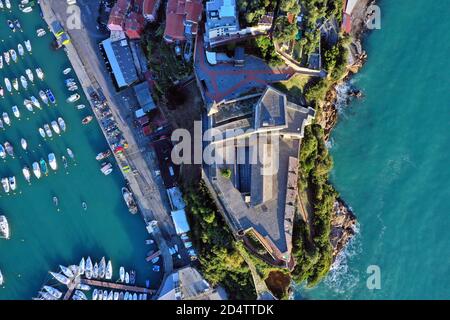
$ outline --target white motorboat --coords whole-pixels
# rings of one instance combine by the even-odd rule
[[[87,279],[91,279],[92,278],[93,268],[92,261],[90,257],[88,257],[86,261],[85,268],[85,274]]]
[[[36,30],[36,33],[38,37],[42,37],[46,35],[46,33],[45,29],[41,28],[40,28]]]
[[[79,104],[81,105],[77,105],[76,108],[79,110],[84,109],[86,106],[83,104]]]
[[[42,90],[40,90],[39,93],[39,95],[42,101],[47,105],[49,105],[49,101],[47,96],[45,92]]]
[[[98,290],[98,296],[97,300],[103,300],[103,291],[102,290]]]
[[[1,143],[0,145],[0,158],[5,159],[7,155],[5,149]]]
[[[5,5],[7,9],[11,9],[11,4],[10,0],[5,0]]]
[[[59,282],[65,285],[68,285],[70,283],[70,279],[64,275],[59,273],[51,272],[49,273]]]
[[[81,300],[87,300],[87,298],[85,294],[81,291],[79,290],[75,290],[74,296],[78,296]]]
[[[25,71],[27,76],[29,80],[29,81],[34,82],[34,75],[32,71],[30,70],[32,69],[26,69],[26,71]]]
[[[27,109],[28,110],[31,112],[33,112],[33,104],[31,100],[25,99],[24,101],[24,105]]]
[[[9,156],[14,157],[14,149],[11,144],[7,141],[5,141],[4,144],[4,146],[8,155],[11,155]]]
[[[57,122],[58,121],[52,121],[51,124],[51,126],[54,132],[59,135],[61,132],[61,131]]]
[[[84,274],[85,270],[85,260],[83,256],[79,264],[79,274],[82,275]]]
[[[41,80],[45,79],[44,78],[44,73],[41,68],[36,68],[36,71],[37,77]]]
[[[0,55],[0,69],[3,69],[3,56]]]
[[[129,296],[130,295],[128,291],[126,293],[125,291],[124,300],[128,300]]]
[[[65,75],[69,74],[72,70],[71,68],[67,68],[63,70],[63,74]]]
[[[123,266],[121,266],[119,270],[119,275],[121,283],[122,282],[124,282],[125,278],[125,270]]]
[[[13,106],[12,109],[12,111],[14,115],[16,118],[20,118],[20,112],[17,106]]]
[[[23,45],[19,43],[18,46],[18,52],[20,56],[23,56],[24,54],[24,50]]]
[[[13,88],[17,91],[19,91],[19,83],[17,78],[15,78],[14,80],[13,78],[12,84]]]
[[[11,60],[10,53],[7,51],[3,53],[4,59],[7,65],[11,64],[10,63],[10,58]]]
[[[80,290],[86,291],[90,291],[91,289],[91,287],[89,285],[81,283],[79,283],[76,288]]]
[[[66,150],[70,158],[74,159],[74,155],[73,151],[69,148],[66,149]]]
[[[41,176],[41,172],[40,167],[38,163],[39,162],[33,162],[32,166],[33,168],[33,172],[37,179],[38,177],[38,180]]]
[[[105,277],[106,265],[105,257],[102,257],[102,258],[99,264],[99,276],[100,278],[104,278]]]
[[[41,300],[57,300],[54,296],[47,292],[43,291],[39,291],[39,298],[36,299]]]
[[[23,137],[21,140],[21,145],[23,150],[27,150],[27,142]]]
[[[29,168],[25,166],[22,170],[25,180],[29,183],[30,183],[31,175],[30,170]]]
[[[50,153],[48,156],[49,164],[52,170],[56,171],[57,169],[57,164],[56,160],[55,155],[54,153]]]
[[[23,88],[26,89],[28,88],[28,81],[27,81],[25,76],[22,75],[20,78],[21,83]]]
[[[4,5],[2,0],[0,0],[0,9],[4,9]]]
[[[15,176],[11,176],[13,177],[9,177],[9,184],[12,191],[16,190],[17,187],[16,180]]]
[[[9,51],[11,58],[13,61],[14,62],[16,63],[18,59],[16,51],[14,49],[10,49]]]
[[[98,278],[99,274],[99,269],[98,264],[99,263],[95,262],[93,270],[93,278]]]
[[[57,289],[47,285],[44,285],[44,290],[45,290],[50,294],[57,299],[60,299],[62,295],[62,292]]]
[[[10,80],[7,78],[4,79],[4,80],[6,88],[8,91],[8,92],[12,92],[12,86]]]
[[[58,123],[60,128],[64,133],[66,130],[66,124],[63,118],[61,117],[60,117],[56,120],[58,120]]]
[[[27,41],[24,41],[25,46],[27,50],[27,51],[31,53],[32,51],[31,41],[29,40],[25,40]]]
[[[8,221],[5,215],[0,215],[0,238],[9,239],[10,237],[10,230]],[[0,286],[1,284],[1,279],[0,281]],[[1,273],[0,275],[1,277]]]
[[[113,300],[113,291],[110,291],[108,295],[107,301],[108,300]]]
[[[92,300],[97,300],[98,296],[98,289],[94,289],[93,292],[92,296]]]
[[[48,124],[44,124],[44,129],[46,134],[50,139],[52,136],[52,132],[49,125]]]
[[[68,90],[72,92],[78,90],[78,86],[77,85],[73,85],[73,86],[68,87]]]
[[[6,193],[9,193],[10,190],[9,179],[5,177],[1,179],[1,181],[3,188]]]
[[[113,300],[119,300],[119,292],[114,292]]]
[[[34,106],[39,109],[42,109],[41,106],[40,102],[38,100],[35,96],[31,96],[30,98]]]
[[[108,281],[109,280],[112,278],[113,271],[112,267],[112,263],[111,260],[109,260],[106,267],[105,277]]]
[[[11,125],[11,122],[9,116],[7,112],[4,112],[2,115],[4,123],[9,126]]]
[[[103,300],[107,300],[108,296],[108,294],[107,290],[103,290]]]
[[[46,137],[45,130],[41,128],[38,128],[38,130],[42,138],[45,138]]]
[[[137,293],[134,293],[133,296],[133,300],[138,300],[138,298]]]
[[[78,101],[80,99],[80,95],[77,93],[72,95],[67,99],[67,103],[68,102],[72,103]]]
[[[129,274],[127,271],[125,274],[125,283],[128,284],[129,284],[129,279],[130,281]]]

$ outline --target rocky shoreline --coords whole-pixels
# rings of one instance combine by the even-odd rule
[[[358,72],[362,67],[367,59],[367,55],[362,46],[362,40],[367,29],[366,22],[369,17],[367,13],[367,8],[376,2],[372,0],[360,0],[355,7],[352,14],[352,34],[351,32],[352,41],[349,47],[349,59],[347,67],[347,71],[341,80],[336,83],[331,90],[327,93],[325,102],[322,106],[322,115],[320,122],[325,132],[325,139],[328,140],[332,130],[336,124],[338,119],[339,104],[347,104],[349,99],[354,96],[359,98],[363,95],[359,90],[347,85],[352,76]],[[334,214],[331,220],[331,230],[330,239],[333,249],[333,261],[343,251],[351,239],[355,234],[355,228],[357,221],[356,217],[350,208],[342,198],[337,198],[334,207]],[[341,95],[345,95],[343,99]]]

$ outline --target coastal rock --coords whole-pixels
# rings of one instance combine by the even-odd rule
[[[338,198],[334,205],[334,214],[331,221],[331,228],[330,241],[333,247],[333,259],[343,250],[349,241],[355,233],[356,218],[351,210],[345,203],[342,199]]]

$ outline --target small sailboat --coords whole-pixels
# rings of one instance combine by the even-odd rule
[[[72,70],[70,67],[68,68],[67,68],[63,70],[63,74],[65,75],[69,74]]]
[[[85,260],[83,256],[78,266],[80,276],[81,275],[83,275],[85,271]]]
[[[74,159],[74,154],[72,150],[68,148],[66,150],[70,158]]]
[[[59,273],[51,272],[49,273],[59,282],[65,285],[68,285],[70,283],[70,279],[68,278],[64,275]]]
[[[119,270],[119,277],[121,282],[124,282],[125,278],[125,270],[123,266],[121,266]]]
[[[81,110],[85,108],[86,106],[83,104],[79,104],[81,105],[77,105],[76,108],[79,110]]]
[[[42,138],[45,138],[46,137],[45,130],[41,128],[38,128],[38,130]]]
[[[27,142],[23,137],[21,140],[21,145],[23,150],[27,150]]]
[[[31,53],[32,51],[31,41],[29,40],[25,40],[27,41],[24,41],[25,46],[28,52]]]
[[[27,76],[29,80],[29,81],[34,82],[34,76],[32,71],[30,70],[32,69],[26,69],[26,71],[25,71]]]
[[[1,181],[3,188],[6,193],[9,193],[10,189],[9,183],[9,179],[5,177],[6,178],[2,178]]]
[[[4,144],[4,146],[8,155],[11,155],[9,156],[14,157],[14,149],[11,144],[7,141],[5,141]]]
[[[46,161],[43,159],[40,160],[40,165],[42,173],[45,175],[49,174],[48,173],[48,169]]]
[[[25,180],[29,183],[30,183],[31,175],[30,170],[26,165],[22,170]]]
[[[45,92],[48,98],[52,104],[55,104],[56,102],[56,100],[51,90],[49,89],[48,88]]]
[[[10,63],[10,55],[8,51],[7,51],[3,54],[6,64],[9,65]]]
[[[19,43],[18,46],[18,52],[20,56],[23,56],[25,52],[22,44]]]
[[[62,132],[61,131],[57,122],[58,121],[52,121],[51,124],[51,126],[54,132],[58,135]]]
[[[92,300],[97,300],[98,296],[98,289],[94,289],[93,292],[92,296]]]
[[[68,268],[62,265],[59,265],[60,268],[64,275],[69,278],[73,278],[74,276],[73,272]]]
[[[17,78],[15,78],[14,80],[13,78],[12,84],[13,88],[17,91],[19,91],[19,83]]]
[[[66,125],[64,119],[61,117],[60,117],[57,119],[58,121],[59,126],[64,133],[66,130]]]
[[[105,257],[102,257],[102,258],[99,264],[99,270],[98,268],[99,274],[100,279],[105,277],[106,265]]]
[[[16,180],[15,176],[11,176],[13,177],[9,177],[9,181],[10,187],[12,191],[16,190],[17,184],[16,185]]]
[[[11,125],[11,122],[8,114],[6,113],[8,112],[3,112],[2,116],[3,118],[4,123],[9,126]]]
[[[49,164],[52,170],[56,171],[57,169],[57,164],[56,160],[55,155],[54,153],[50,153],[48,156]]]
[[[106,267],[105,277],[108,281],[109,280],[112,278],[113,271],[112,267],[112,263],[111,260],[109,260]]]
[[[25,76],[22,75],[20,78],[21,83],[23,88],[26,89],[28,88],[28,81],[27,81]]]
[[[7,89],[10,93],[12,90],[12,88],[10,80],[7,78],[4,79],[4,81]]]
[[[50,138],[52,137],[52,132],[49,125],[47,124],[44,125],[44,129],[45,131],[47,136]]]
[[[32,165],[33,169],[33,172],[37,179],[38,177],[38,180],[41,176],[41,173],[39,164],[36,162],[35,161]]]
[[[14,115],[16,118],[20,118],[20,112],[17,106],[13,106],[12,109],[12,111]]]
[[[90,257],[88,257],[86,261],[85,268],[85,274],[87,279],[91,279],[92,278],[93,268],[92,261]]]
[[[36,73],[39,79],[42,80],[44,79],[44,73],[41,68],[36,68]]]
[[[24,105],[27,109],[28,110],[31,112],[33,112],[33,104],[31,100],[25,99],[24,101]]]
[[[1,143],[0,145],[0,158],[5,159],[7,155],[5,149]]]
[[[39,109],[41,109],[41,105],[37,98],[35,96],[31,96],[30,98],[34,106],[38,108]]]
[[[82,124],[85,125],[89,124],[92,120],[93,118],[92,116],[88,116],[82,119]]]
[[[130,279],[129,274],[127,271],[125,274],[125,283],[128,284],[129,284]]]
[[[44,285],[44,290],[45,290],[50,294],[57,299],[60,299],[62,295],[62,292],[57,289],[47,285]]]
[[[62,156],[62,161],[65,169],[67,169],[68,165],[68,164],[67,160],[65,156]]]
[[[11,56],[11,59],[14,60],[12,61],[16,63],[18,59],[16,51],[14,49],[10,49],[9,52]]]
[[[72,102],[70,103],[78,101],[80,99],[80,95],[76,93],[76,94],[71,95],[67,100],[67,102]]]
[[[99,269],[98,264],[99,263],[95,262],[93,270],[93,278],[98,278],[99,274]]]

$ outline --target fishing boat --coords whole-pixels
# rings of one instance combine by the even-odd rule
[[[102,257],[102,258],[99,264],[99,270],[98,268],[99,276],[100,278],[104,278],[105,277],[106,265],[105,257]]]
[[[14,80],[13,78],[12,84],[13,88],[17,91],[19,91],[19,83],[17,78],[15,78]]]
[[[125,187],[124,188],[123,186],[122,191],[123,198],[128,208],[130,213],[135,214],[137,213],[138,209],[132,193]]]
[[[60,268],[64,275],[69,278],[73,278],[74,276],[73,272],[68,268],[62,265],[59,265]]]
[[[22,32],[23,32],[22,27],[19,20],[17,18],[14,22],[14,23],[16,27],[16,28]]]
[[[78,296],[80,299],[81,300],[87,300],[87,298],[85,294],[83,292],[79,290],[75,290],[74,296]]]
[[[68,165],[68,164],[67,160],[65,156],[62,156],[62,161],[65,169],[67,169]]]
[[[9,239],[10,237],[10,230],[8,221],[5,215],[0,215],[0,238]],[[1,284],[1,279],[0,281],[0,286]]]
[[[74,154],[70,148],[67,148],[66,150],[70,158],[74,159]]]
[[[42,138],[45,138],[46,137],[45,132],[45,130],[41,128],[38,128],[38,130]]]
[[[85,108],[86,106],[83,104],[79,104],[81,105],[77,105],[76,108],[79,110],[81,110]]]
[[[15,176],[11,176],[13,177],[9,177],[9,184],[12,191],[16,190],[17,184],[16,185],[16,180]]]
[[[21,140],[21,145],[23,150],[27,150],[27,142],[23,137]]]
[[[99,153],[96,157],[96,160],[99,161],[104,159],[110,156],[111,155],[111,151],[109,150],[107,150],[107,151]]]
[[[11,157],[14,157],[14,149],[11,144],[7,141],[5,141],[4,144],[6,151]]]
[[[0,145],[0,158],[5,159],[7,155],[5,149],[1,143]]]
[[[57,281],[65,285],[68,285],[70,283],[70,279],[65,276],[65,275],[58,273],[53,272],[49,272]]]
[[[26,165],[22,170],[25,180],[29,183],[30,183],[31,175],[30,170]]]
[[[49,164],[52,170],[56,171],[57,169],[57,164],[56,159],[54,153],[50,153],[48,156],[48,158]]]
[[[36,71],[35,69],[38,78],[41,80],[45,79],[44,78],[44,73],[41,68],[36,68]]]
[[[119,300],[119,292],[114,292],[113,300]]]
[[[7,22],[8,26],[11,30],[11,31],[15,32],[16,30],[16,28],[13,22],[13,21],[8,19]]]
[[[47,136],[50,138],[52,137],[52,132],[49,125],[47,124],[44,125],[44,129],[45,131]]]
[[[93,118],[92,116],[88,116],[82,119],[82,124],[85,125],[89,124],[92,120]]]
[[[31,41],[29,40],[25,40],[27,41],[24,41],[25,46],[28,52],[31,53],[32,51]]]
[[[32,71],[30,70],[32,69],[26,69],[26,71],[25,71],[27,76],[29,80],[29,81],[34,82],[34,76]]]
[[[10,93],[12,90],[12,88],[10,80],[7,78],[4,79],[4,81],[7,89]]]
[[[8,112],[4,112],[2,115],[4,123],[9,126],[11,125],[11,122],[8,114],[6,113]]]
[[[60,299],[62,295],[62,292],[57,289],[47,285],[44,285],[44,290],[45,290],[50,294],[57,299]]]
[[[41,173],[39,165],[37,162],[35,162],[32,164],[33,170],[33,172],[37,179],[38,177],[38,180],[41,176]]]
[[[49,89],[48,88],[45,92],[48,98],[52,104],[55,104],[56,102],[56,100],[51,90]]]
[[[4,58],[7,65],[11,64],[10,63],[10,55],[8,51],[7,51],[3,53]]]
[[[23,88],[26,89],[27,89],[28,85],[28,81],[27,81],[25,76],[22,75],[20,78],[21,83]]]
[[[126,284],[129,284],[129,278],[130,280],[129,275],[129,274],[127,271],[125,274],[125,278],[124,279]]]
[[[3,188],[6,193],[9,193],[10,190],[9,179],[5,177],[1,179],[1,181]]]
[[[60,116],[57,120],[60,128],[64,133],[66,130],[66,124],[63,118],[61,117]]]
[[[20,112],[17,106],[13,106],[12,109],[13,113],[16,118],[20,118]]]
[[[113,272],[112,264],[111,260],[109,260],[106,267],[105,275],[105,279],[110,280],[112,278]]]
[[[58,125],[57,121],[52,121],[51,124],[51,126],[54,132],[58,135],[62,132],[61,131]]]
[[[85,260],[83,256],[78,266],[80,276],[81,275],[83,275],[85,271],[85,263],[86,265]]]
[[[43,159],[41,159],[40,162],[40,167],[43,174],[46,175],[48,174],[48,169],[46,161]]]
[[[43,102],[44,103],[47,105],[49,105],[49,101],[47,96],[45,92],[42,90],[39,91],[39,96]]]
[[[24,54],[24,49],[22,44],[18,44],[18,52],[20,56],[23,56]]]
[[[16,63],[17,61],[17,54],[15,50],[14,49],[10,49],[9,52],[11,56],[11,59],[14,60],[12,61]]]
[[[69,85],[68,90],[72,92],[78,90],[78,86],[76,85],[72,85],[74,86],[70,86]]]
[[[5,5],[7,9],[11,9],[11,5],[10,0],[5,0]]]
[[[36,33],[38,37],[42,37],[46,35],[46,33],[45,29],[41,28],[40,28],[36,30]]]
[[[92,261],[90,257],[88,257],[86,261],[85,268],[85,274],[87,279],[91,279],[92,277],[93,268]]]
[[[70,96],[67,100],[67,102],[72,102],[70,103],[78,101],[80,99],[80,95],[78,94],[74,94]]]
[[[93,270],[93,278],[98,278],[99,274],[99,269],[98,264],[99,263],[95,262]]]
[[[71,68],[67,68],[63,70],[63,74],[65,75],[69,74],[72,70]]]
[[[3,56],[0,55],[0,69],[4,68],[3,67]]]

